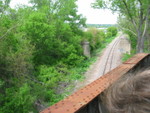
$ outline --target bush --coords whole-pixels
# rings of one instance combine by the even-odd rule
[[[112,33],[111,32],[107,32],[106,36],[107,38],[111,38],[112,37]]]
[[[31,93],[31,91],[32,91],[30,86],[26,83],[22,85],[23,86],[17,87],[7,88],[5,94],[8,96],[6,97],[4,96],[3,98],[5,99],[5,103],[1,104],[0,111],[2,113],[26,113],[30,111],[31,112],[35,112],[33,107],[35,99],[37,98],[29,93]]]
[[[123,31],[127,34],[128,34],[130,42],[131,42],[131,45],[132,51],[135,51],[131,53],[136,53],[136,50],[137,38],[134,34],[129,31]]]
[[[84,36],[83,41],[85,40],[90,42],[91,51],[92,51],[100,47],[101,47],[102,43],[103,42],[105,38],[105,34],[103,30],[99,30],[95,28],[90,28],[85,32]]]
[[[126,61],[134,55],[135,54],[129,54],[125,53],[127,54],[123,54],[122,61],[125,62]]]
[[[117,35],[117,28],[112,26],[113,27],[109,27],[107,30],[107,35],[108,33],[107,37],[112,37]]]
[[[39,72],[39,76],[38,77],[39,81],[40,81],[45,84],[45,87],[50,88],[55,88],[53,87],[57,86],[58,80],[59,82],[61,78],[61,74],[54,68],[56,67],[45,66],[47,65],[42,65],[41,67],[40,65]]]

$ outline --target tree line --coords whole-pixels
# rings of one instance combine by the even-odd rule
[[[103,28],[107,28],[113,26],[115,26],[115,24],[87,24],[87,27],[91,28],[90,27]]]

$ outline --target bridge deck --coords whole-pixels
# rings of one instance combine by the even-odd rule
[[[63,100],[59,102],[54,105],[49,107],[41,112],[42,113],[74,113],[76,112],[87,105],[89,103],[95,98],[99,95],[106,89],[115,81],[120,77],[126,73],[134,67],[142,60],[148,56],[149,56],[149,54],[141,53],[134,56],[130,59],[119,66],[101,77],[90,84],[81,89],[69,96]]]

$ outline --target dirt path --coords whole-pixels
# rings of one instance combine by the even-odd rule
[[[122,63],[121,61],[121,57],[123,53],[128,52],[130,52],[130,44],[128,40],[125,35],[121,35],[123,34],[120,35],[116,38],[107,46],[105,50],[103,50],[102,54],[99,56],[98,57],[96,62],[90,66],[89,70],[84,74],[85,78],[85,80],[81,82],[79,80],[76,84],[75,90],[73,91],[75,91],[81,88],[97,79],[104,74],[113,69]],[[111,58],[110,60],[108,57],[109,55]],[[109,65],[112,64],[111,66]],[[105,67],[106,65],[106,69]],[[105,73],[104,71],[105,69]]]

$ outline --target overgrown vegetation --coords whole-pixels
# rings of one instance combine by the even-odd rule
[[[133,54],[129,54],[125,53],[124,55],[123,53],[122,60],[124,62],[126,61],[133,56]]]
[[[38,112],[44,108],[57,102],[70,92],[72,87],[69,85],[76,80],[81,80],[85,77],[82,76],[92,62],[95,61],[95,56],[89,59],[83,56],[82,41],[86,40],[90,42],[92,52],[92,56],[94,56],[95,52],[98,48],[104,48],[105,44],[112,40],[111,36],[106,38],[107,34],[103,31],[92,28],[85,33],[79,28],[85,26],[85,20],[82,16],[77,14],[76,0],[59,0],[55,1],[51,0],[30,0],[31,6],[20,6],[15,9],[10,9],[9,4],[10,0],[0,0],[0,30],[1,28],[0,37],[0,103],[0,113],[19,113]]]
[[[105,9],[109,9],[115,12],[119,13],[121,18],[119,20],[121,19],[121,23],[124,23],[120,25],[121,28],[126,31],[132,33],[133,36],[134,34],[134,37],[131,37],[132,39],[130,40],[135,41],[131,44],[135,43],[136,45],[136,53],[141,53],[147,51],[144,49],[149,49],[150,35],[148,34],[150,34],[149,30],[150,26],[150,1],[148,0],[129,0],[131,1],[125,0],[105,0],[96,0],[96,1],[93,5],[93,7],[98,8]],[[134,38],[135,36],[135,39],[133,39]]]
[[[96,8],[105,9],[109,9],[113,12],[115,12],[119,13],[118,24],[119,29],[129,36],[129,41],[130,39],[132,49],[131,50],[131,54],[124,54],[123,57],[123,61],[127,60],[129,58],[135,54],[144,52],[149,53],[150,49],[150,11],[150,1],[148,0],[129,0],[131,1],[123,0],[111,0],[111,3],[110,0],[96,0],[94,4],[93,2],[93,7]]]
[[[117,34],[117,28],[115,27],[109,27],[107,30],[107,35],[106,36],[107,38],[116,36]]]

